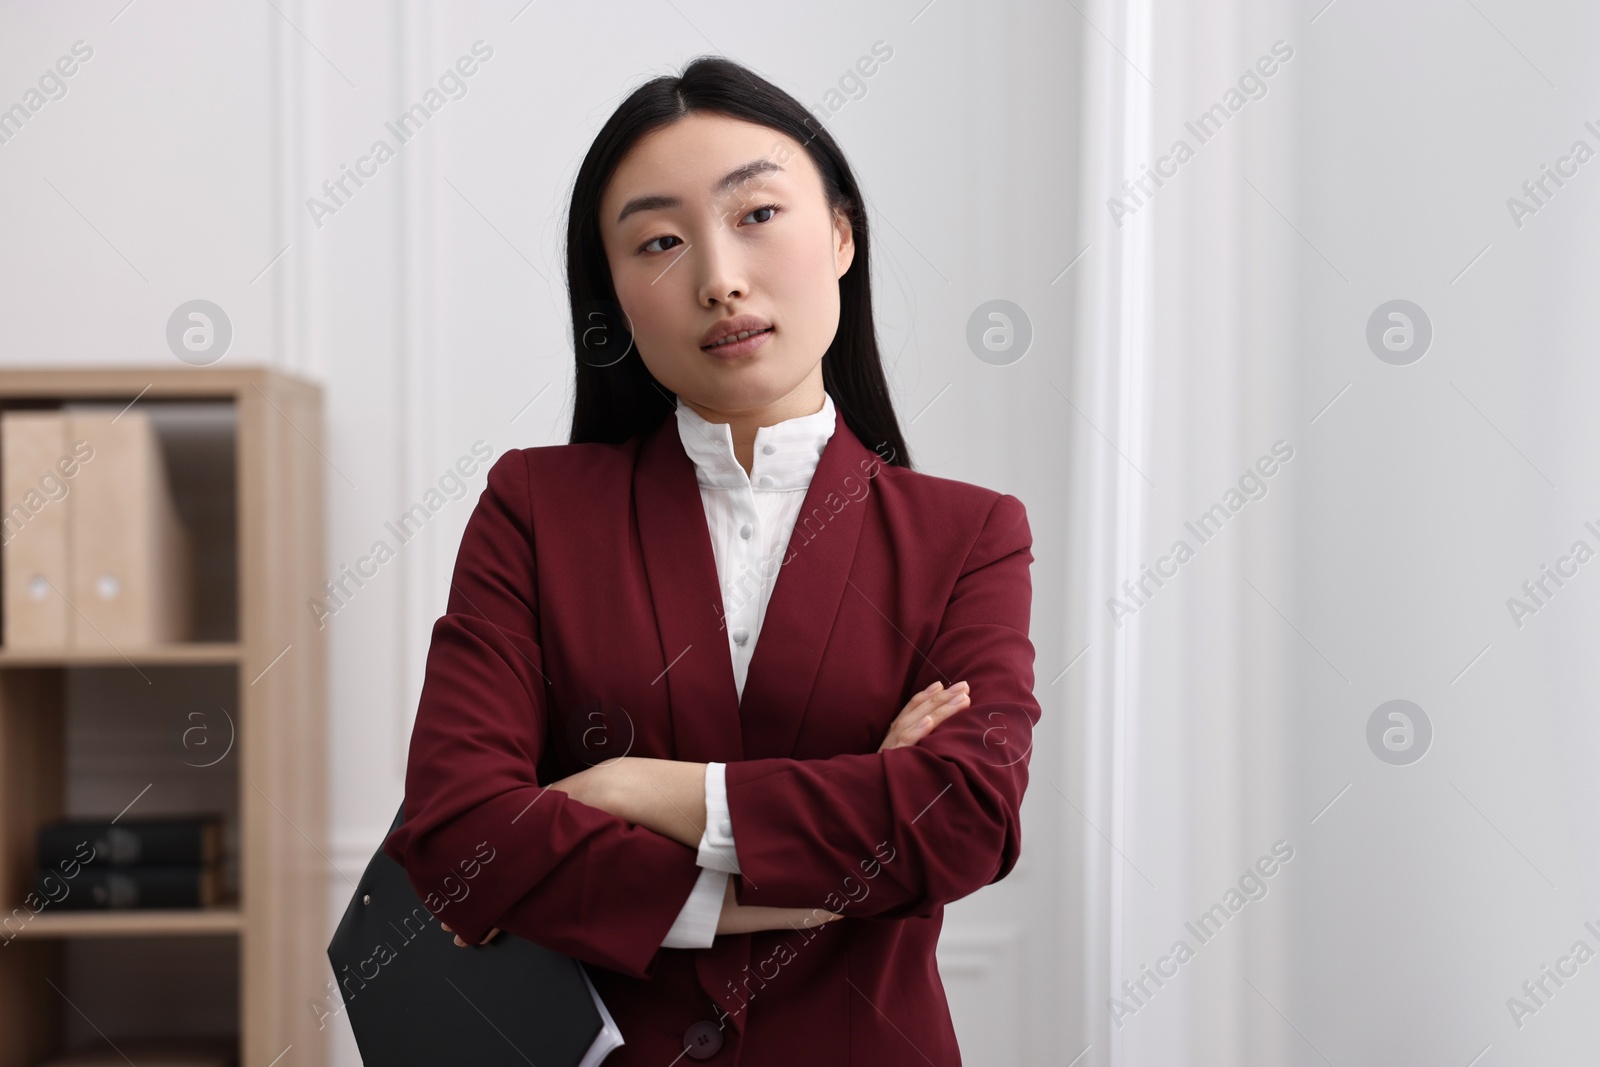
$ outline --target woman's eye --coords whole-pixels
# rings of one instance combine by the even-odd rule
[[[640,247],[639,252],[652,253],[669,251],[674,245],[661,245],[661,242],[673,242],[682,243],[680,239],[674,236],[668,235],[649,240]],[[767,213],[763,218],[753,220],[758,224],[769,222],[780,209],[775,203],[758,207],[752,210],[744,216],[741,222],[751,221],[755,216],[761,213]]]
[[[651,252],[658,251],[666,251],[666,248],[652,248],[657,242],[666,241],[675,241],[680,240],[672,235],[655,238],[641,246],[641,251]]]

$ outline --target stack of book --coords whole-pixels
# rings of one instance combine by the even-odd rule
[[[38,828],[35,892],[49,909],[99,909],[200,908],[224,903],[222,877],[222,815],[211,813],[185,818],[136,818],[112,820],[58,820]]]
[[[237,1044],[232,1040],[175,1038],[171,1039],[121,1039],[112,1044],[108,1039],[97,1046],[77,1051],[47,1061],[39,1067],[122,1067],[131,1062],[143,1067],[233,1067],[238,1062],[234,1050]]]

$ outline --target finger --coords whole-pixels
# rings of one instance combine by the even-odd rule
[[[920,718],[908,714],[897,721],[881,748],[908,747],[915,744],[931,730],[940,721],[959,708],[959,703],[955,709],[942,705],[920,709]]]
[[[965,682],[956,687],[952,687],[944,692],[940,697],[927,711],[935,716],[940,717],[957,707],[964,706],[970,699],[970,693],[965,687]]]
[[[936,682],[913,698],[892,724],[879,751],[913,745],[944,717],[963,706],[959,701],[955,707],[945,707],[951,696],[964,697],[966,683],[959,683],[960,688],[954,687],[950,690],[940,690],[942,683]]]
[[[908,747],[917,743],[923,732],[920,724],[926,720],[926,714],[923,719],[907,718],[896,722],[880,745],[879,751],[890,750],[901,747]]]
[[[445,932],[453,932],[451,926],[443,922],[440,923],[441,929]]]
[[[940,707],[945,703],[963,694],[969,694],[970,685],[964,680],[946,688],[939,683],[940,688],[919,694],[908,706],[908,711],[921,707],[922,713]]]
[[[918,738],[925,736],[941,723],[959,711],[967,707],[970,701],[964,693],[955,698],[942,704],[940,707],[924,716],[915,727],[914,732]]]
[[[936,722],[946,717],[967,704],[971,699],[966,692],[951,691],[948,697],[938,702],[926,711],[925,718],[931,718]]]
[[[942,699],[943,689],[922,691],[912,698],[897,716],[891,728],[898,727],[903,730],[912,727]]]
[[[931,700],[936,700],[943,689],[943,683],[936,681],[928,687],[914,695],[907,704],[902,714],[925,704]]]

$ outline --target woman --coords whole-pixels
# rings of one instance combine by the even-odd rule
[[[446,612],[435,624],[410,751],[403,825],[384,843],[424,899],[449,897],[437,914],[463,947],[507,931],[581,960],[627,1040],[606,1063],[664,1067],[682,1056],[750,1065],[960,1063],[934,956],[944,905],[1003,877],[1016,865],[1031,732],[1037,718],[1029,627],[1031,531],[1016,497],[911,470],[873,336],[864,202],[838,147],[793,98],[731,61],[703,58],[632,93],[600,131],[577,176],[568,227],[568,274],[578,364],[571,444],[509,451],[495,463],[462,540]]]

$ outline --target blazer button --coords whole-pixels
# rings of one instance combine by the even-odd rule
[[[723,1044],[723,1036],[720,1028],[714,1021],[703,1020],[695,1023],[686,1030],[683,1038],[687,1055],[694,1060],[706,1060],[717,1054]]]

